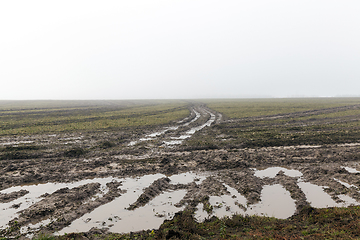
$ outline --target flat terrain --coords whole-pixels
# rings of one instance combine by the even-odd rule
[[[357,238],[360,209],[352,205],[360,205],[360,162],[360,98],[323,98],[318,99],[250,99],[183,101],[178,100],[138,101],[0,101],[0,216],[0,236],[27,238],[54,238],[51,234],[61,235],[55,238],[126,239],[235,239],[276,238],[280,239]]]

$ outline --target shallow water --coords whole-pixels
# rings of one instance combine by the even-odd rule
[[[339,195],[339,198],[345,202],[341,203],[337,203],[332,199],[330,195],[325,192],[324,193],[324,188],[325,187],[316,185],[306,182],[298,182],[298,186],[299,186],[306,196],[307,200],[310,204],[313,207],[317,208],[338,207],[345,207],[351,205],[358,205],[357,201],[354,199],[348,196],[344,195]]]
[[[148,175],[135,179],[130,178],[122,179],[122,184],[121,189],[127,190],[127,192],[111,202],[101,206],[91,212],[86,214],[79,219],[74,221],[70,226],[62,230],[57,234],[62,234],[75,231],[87,231],[93,227],[98,227],[100,228],[106,226],[113,232],[126,232],[157,228],[161,225],[164,220],[173,217],[175,213],[184,209],[184,207],[175,207],[174,205],[184,198],[187,192],[186,190],[168,191],[165,192],[156,197],[143,207],[138,208],[132,211],[127,209],[130,205],[136,201],[139,196],[143,193],[143,189],[149,186],[156,180],[166,176],[162,174],[156,174],[154,175]],[[170,176],[171,184],[187,184],[195,181],[199,185],[206,177],[207,173],[200,173],[189,172]]]
[[[127,191],[111,202],[103,205],[84,215],[62,230],[57,234],[62,234],[72,232],[87,231],[94,227],[106,227],[113,232],[127,232],[148,229],[158,228],[164,220],[173,217],[176,212],[183,210],[185,206],[176,208],[175,204],[182,200],[186,194],[188,190],[166,191],[157,196],[144,206],[131,211],[126,209],[134,203],[144,191],[148,187],[155,181],[167,176],[163,174],[152,174],[134,178],[95,178],[72,183],[49,183],[34,185],[12,187],[1,191],[1,193],[8,193],[24,189],[30,192],[24,196],[8,203],[0,203],[0,228],[6,227],[6,224],[17,216],[19,211],[27,208],[42,199],[41,195],[45,193],[52,193],[64,187],[72,188],[91,183],[101,183],[101,193],[94,195],[88,202],[93,200],[97,197],[101,197],[109,191],[105,183],[113,181],[121,181],[122,185],[118,188]],[[235,189],[223,183],[229,193],[221,196],[209,196],[209,202],[213,207],[213,212],[210,216],[203,208],[202,204],[198,204],[195,216],[198,222],[214,215],[219,217],[230,216],[234,214],[264,215],[279,218],[287,218],[293,215],[296,209],[295,200],[291,198],[290,193],[282,186],[278,184],[264,186],[261,192],[261,202],[254,204],[248,205],[247,199]],[[360,205],[357,201],[346,195],[337,196],[344,202],[338,204],[324,191],[324,187],[305,182],[301,178],[301,172],[279,167],[275,167],[256,171],[254,175],[260,178],[269,177],[275,177],[279,171],[283,171],[287,175],[293,177],[300,177],[297,183],[306,196],[308,202],[314,207],[318,208],[339,206]],[[208,176],[217,176],[217,172],[188,172],[170,176],[170,185],[195,183],[199,186]],[[28,226],[31,233],[42,224],[48,224],[50,220],[46,218],[42,223],[22,227],[21,231],[26,233]],[[355,186],[336,179],[335,180],[347,187]],[[15,204],[20,204],[18,210],[10,207]]]
[[[265,185],[261,193],[261,202],[256,204],[249,207],[246,213],[250,215],[261,215],[283,219],[285,219],[293,215],[296,210],[296,206],[295,201],[291,198],[290,194],[284,187],[279,184],[273,185]]]
[[[289,176],[290,177],[300,177],[303,175],[300,171],[289,169],[288,169],[281,167],[269,167],[269,168],[262,170],[256,170],[254,175],[257,177],[261,178],[270,177],[268,178],[273,178],[281,171],[283,171],[285,175]]]
[[[195,110],[192,111],[195,113],[195,118],[193,119],[189,122],[182,125],[167,127],[160,131],[145,135],[145,137],[139,139],[139,140],[132,141],[127,145],[129,146],[133,146],[140,142],[147,141],[155,140],[156,138],[157,137],[171,130],[176,130],[181,126],[187,126],[192,123],[198,120],[201,116],[201,114]],[[171,138],[173,139],[177,139],[173,141],[165,141],[163,142],[167,145],[175,145],[180,144],[183,142],[179,140],[182,140],[191,137],[192,134],[199,130],[194,131],[193,133],[189,133],[189,131],[193,131],[194,128],[193,128],[187,132],[186,133],[186,134],[177,138]],[[177,123],[181,123],[186,120],[184,119],[189,119],[187,118],[183,119],[183,120]],[[205,110],[208,114],[209,112]],[[215,114],[214,117],[215,119]],[[200,127],[195,127],[198,128]]]
[[[347,183],[335,178],[333,179],[338,182],[348,188],[349,188],[353,187],[358,188],[358,187],[352,184]]]
[[[202,125],[195,127],[192,128],[186,132],[182,135],[178,137],[172,137],[170,138],[174,140],[167,141],[163,141],[164,144],[169,145],[177,145],[182,143],[183,141],[184,140],[191,137],[195,132],[199,131],[205,127],[207,126],[211,126],[211,124],[215,121],[216,117],[214,114],[206,110],[203,110],[207,113],[210,114],[210,118],[207,122]]]
[[[104,195],[108,190],[106,186],[106,182],[110,182],[114,179],[110,177],[111,178],[98,178],[83,180],[78,182],[70,183],[49,183],[33,185],[18,186],[9,188],[4,190],[0,191],[2,193],[9,193],[21,190],[25,190],[29,191],[29,193],[13,201],[6,203],[0,203],[1,216],[0,219],[0,228],[4,228],[8,222],[18,215],[18,212],[27,208],[43,199],[41,196],[46,193],[50,194],[62,188],[68,187],[69,189],[77,187],[85,184],[92,183],[100,183],[101,185],[100,189]],[[15,204],[20,204],[20,207],[16,209],[11,207],[11,206]]]
[[[205,180],[207,176],[211,175],[208,173],[207,173],[187,172],[185,173],[183,173],[175,175],[170,176],[169,179],[171,180],[170,184],[188,184],[194,181],[198,184],[201,184],[203,180]]]
[[[358,169],[347,167],[342,167],[350,173],[360,173],[360,171],[356,170]]]
[[[251,205],[247,205],[247,199],[236,191],[238,190],[225,185],[230,193],[230,195],[214,196],[210,196],[209,203],[214,207],[213,212],[210,216],[202,209],[203,207],[202,203],[197,206],[197,210],[194,217],[199,221],[201,221],[212,216],[216,216],[220,218],[226,216],[230,217],[234,214],[241,214],[269,216],[284,219],[290,217],[295,213],[296,209],[295,201],[291,198],[290,193],[278,184],[273,185],[265,185],[261,193],[261,202]]]

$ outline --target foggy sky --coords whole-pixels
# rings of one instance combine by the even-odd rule
[[[360,95],[360,0],[339,1],[329,0],[231,0],[223,1],[201,0],[142,0],[120,1],[33,1],[0,1],[0,99],[150,99],[173,98],[231,98],[254,97],[343,96]]]

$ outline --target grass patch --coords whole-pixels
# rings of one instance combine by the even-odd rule
[[[51,133],[84,131],[113,130],[124,128],[159,125],[164,124],[181,119],[189,115],[188,103],[184,101],[177,101],[136,101],[132,102],[124,101],[69,101],[49,102],[45,101],[41,102],[34,101],[24,102],[9,103],[0,102],[0,135],[18,135]]]
[[[165,220],[158,230],[151,230],[127,234],[118,234],[114,233],[97,236],[98,239],[196,239],[358,239],[360,235],[360,207],[339,208],[317,209],[306,207],[298,214],[286,220],[267,217],[233,215],[235,216],[219,219],[214,217],[201,223],[196,222],[191,211],[178,212],[172,220]],[[58,239],[69,239],[70,236],[74,239],[80,239],[84,234],[80,233],[78,234],[66,235],[55,238]],[[86,238],[94,239],[86,233]]]
[[[303,99],[240,99],[218,100],[207,100],[203,101],[210,108],[222,113],[229,118],[239,118],[263,116],[290,113],[320,109],[331,108],[343,106],[350,105],[360,104],[360,98],[305,98]]]

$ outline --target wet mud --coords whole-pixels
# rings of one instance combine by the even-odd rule
[[[137,133],[103,133],[49,136],[7,137],[1,139],[3,158],[0,162],[0,213],[6,210],[8,219],[0,224],[0,236],[28,238],[39,233],[60,233],[79,231],[90,232],[97,228],[101,231],[126,232],[144,230],[159,227],[162,222],[182,210],[189,210],[200,222],[215,216],[222,217],[237,213],[275,216],[281,218],[287,218],[299,213],[306,207],[348,206],[360,204],[360,159],[359,144],[344,144],[247,148],[206,149],[202,150],[185,149],[181,142],[225,120],[220,114],[201,106],[192,108],[190,116],[172,125],[142,130]],[[38,196],[31,198],[32,190],[26,186],[40,187],[50,183],[66,184],[55,191],[45,190]],[[134,228],[137,216],[144,216],[143,229]],[[282,206],[287,206],[286,212],[278,214]],[[277,198],[285,200],[282,204],[272,201]],[[324,199],[323,203],[316,203],[316,197]],[[331,112],[340,109],[327,109]],[[124,224],[128,219],[128,225]]]

